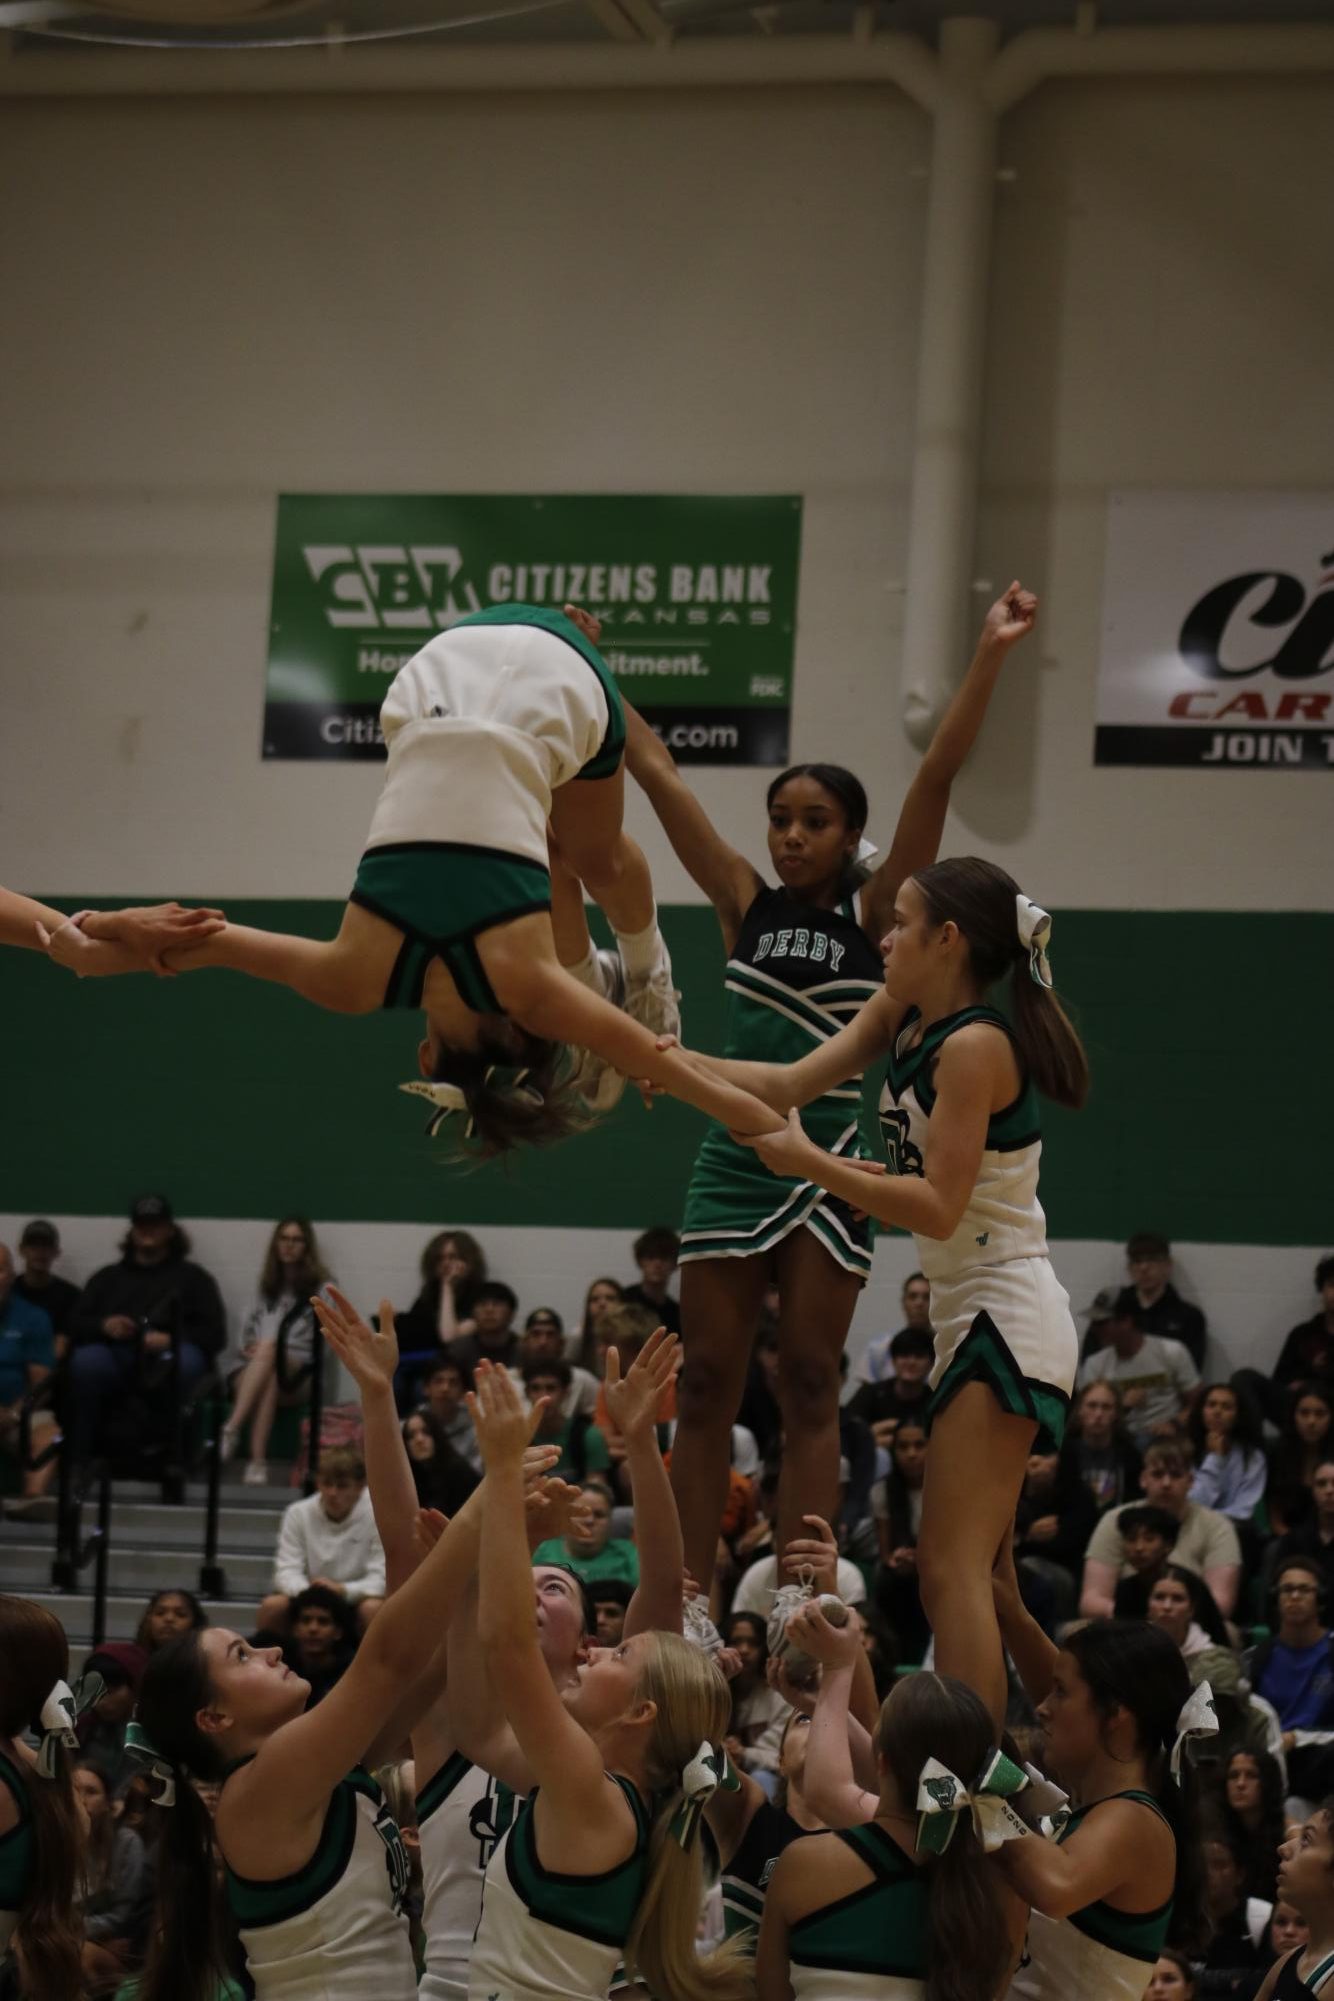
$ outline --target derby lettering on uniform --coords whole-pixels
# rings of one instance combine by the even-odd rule
[[[821,931],[812,932],[799,928],[762,933],[756,947],[753,962],[757,965],[768,959],[805,960],[814,964],[828,964],[832,973],[837,974],[847,948]]]

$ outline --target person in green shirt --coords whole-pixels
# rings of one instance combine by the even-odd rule
[[[618,1577],[637,1587],[639,1580],[638,1550],[630,1540],[611,1537],[612,1500],[604,1484],[595,1480],[583,1483],[583,1506],[572,1519],[565,1535],[542,1542],[533,1553],[533,1564],[561,1565],[570,1569],[587,1584]]]
[[[562,1408],[574,1377],[570,1363],[562,1358],[544,1358],[526,1363],[521,1371],[525,1394],[530,1407],[541,1396],[549,1399],[532,1439],[535,1445],[558,1445],[562,1456],[552,1470],[552,1476],[580,1486],[593,1474],[609,1475],[610,1453],[604,1434],[588,1415],[576,1410],[567,1416]]]

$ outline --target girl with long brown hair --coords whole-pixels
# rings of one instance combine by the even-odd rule
[[[793,1109],[783,1135],[747,1141],[775,1174],[809,1180],[883,1223],[913,1232],[920,1266],[929,1280],[936,1353],[929,1410],[933,1428],[917,1554],[922,1603],[936,1638],[936,1666],[978,1689],[998,1726],[1004,1714],[1006,1677],[991,1593],[991,1564],[1016,1507],[1035,1438],[1060,1445],[1079,1354],[1067,1295],[1052,1271],[1037,1186],[1041,1146],[1038,1095],[1075,1108],[1087,1097],[1085,1052],[1054,994],[1046,950],[1052,922],[1002,869],[986,860],[963,858],[932,864],[901,884],[883,946],[884,986],[839,1035],[795,1065],[714,1065],[779,1108],[804,1104],[881,1056],[890,1060],[879,1114],[890,1166],[845,1161],[815,1145]],[[1007,975],[1010,1020],[986,998]]]
[[[19,1970],[19,1993],[36,2001],[77,2001],[83,1990],[80,1925],[74,1907],[83,1841],[71,1785],[70,1753],[74,1746],[74,1699],[68,1686],[69,1646],[63,1627],[48,1609],[14,1596],[0,1595],[0,1960],[12,1950]],[[34,1756],[22,1739],[34,1727],[41,1733],[41,1751]]]
[[[244,1476],[245,1484],[263,1485],[268,1479],[267,1447],[280,1400],[300,1393],[309,1377],[316,1328],[311,1298],[328,1284],[330,1275],[320,1252],[313,1225],[303,1216],[287,1216],[274,1225],[262,1266],[257,1299],[243,1329],[242,1348],[248,1359],[236,1383],[234,1407],[222,1430],[221,1451],[224,1462],[234,1457],[241,1430],[249,1419],[249,1459]]]

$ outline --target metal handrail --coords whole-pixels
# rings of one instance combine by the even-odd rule
[[[56,1548],[50,1576],[53,1588],[68,1595],[77,1589],[80,1572],[95,1558],[92,1644],[97,1648],[105,1639],[111,1520],[111,1467],[105,1457],[85,1464],[84,1476],[95,1476],[98,1484],[98,1511],[96,1524],[85,1539],[82,1535],[82,1509],[92,1477],[81,1478],[76,1486],[67,1467],[67,1455],[62,1455],[62,1477]]]

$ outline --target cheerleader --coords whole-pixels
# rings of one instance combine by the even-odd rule
[[[470,1969],[469,2001],[603,2001],[622,1958],[629,1974],[672,2001],[741,2001],[754,1990],[748,1967],[733,1946],[699,1957],[694,1943],[703,1888],[698,1819],[727,1772],[721,1741],[730,1711],[726,1684],[716,1664],[676,1633],[638,1632],[614,1648],[590,1648],[575,1685],[562,1696],[551,1684],[532,1617],[531,1580],[524,1519],[523,1452],[532,1425],[515,1387],[501,1371],[483,1374],[471,1401],[484,1461],[480,1634],[485,1660],[537,1784],[488,1862],[481,1922]]]
[[[1061,1649],[1052,1643],[1024,1607],[1015,1574],[1011,1534],[997,1559],[994,1588],[1001,1631],[1043,1729],[1043,1767],[1068,1790],[1075,1810],[1056,1825],[1054,1840],[1035,1833],[1006,1845],[997,1860],[1011,1884],[1032,1906],[1026,1957],[1010,1988],[1009,2001],[1070,2001],[1070,1996],[1096,1996],[1098,2001],[1141,2001],[1160,1950],[1170,1942],[1191,1949],[1202,1931],[1202,1850],[1187,1743],[1218,1731],[1207,1682],[1193,1690],[1181,1653],[1162,1632],[1140,1621],[1096,1620],[1072,1632]]]
[[[1022,1825],[1005,1809],[1005,1794],[1022,1788],[1024,1775],[996,1753],[991,1719],[975,1692],[961,1683],[923,1671],[899,1682],[881,1709],[874,1742],[880,1783],[873,1817],[864,1824],[811,1836],[786,1850],[772,1873],[760,1930],[757,1963],[758,2001],[762,2001],[999,2001],[1023,1939],[1024,1907],[997,1874],[985,1851]],[[1105,2001],[1099,1989],[1070,1989],[1065,2001],[1075,1994]]]
[[[74,1908],[83,1844],[72,1791],[70,1758],[77,1753],[75,1698],[68,1685],[69,1649],[64,1630],[51,1611],[18,1597],[0,1594],[0,1987],[6,1968],[18,1968],[18,1992],[49,2001],[77,2001],[84,1991],[81,1961],[82,1927]],[[40,1734],[40,1750],[34,1754],[23,1740],[32,1727]]]
[[[338,935],[324,942],[227,924],[188,948],[162,955],[169,971],[223,966],[287,986],[321,1008],[363,1014],[381,1007],[421,1011],[425,1023],[412,1090],[432,1103],[431,1132],[452,1114],[464,1115],[462,1137],[482,1156],[559,1139],[589,1123],[588,1100],[572,1070],[571,1048],[587,1050],[620,1074],[644,1076],[710,1115],[759,1133],[774,1125],[769,1110],[697,1073],[678,1054],[658,1052],[651,1030],[673,1027],[675,1002],[644,857],[622,829],[625,712],[612,675],[579,626],[562,612],[508,603],[466,618],[435,638],[398,671],[380,712],[389,755],[385,781]],[[563,860],[604,910],[615,931],[634,1018],[565,970],[555,943],[547,826]],[[125,947],[96,941],[78,921],[34,919],[50,955],[83,975],[135,969]]]
[[[681,862],[716,910],[728,958],[726,1046],[730,1057],[784,1063],[825,1049],[881,983],[880,943],[901,881],[937,853],[952,785],[981,725],[1003,659],[1032,628],[1038,600],[1016,582],[987,614],[973,660],[903,802],[888,859],[872,874],[861,865],[868,800],[859,780],[839,765],[796,765],[774,780],[766,795],[769,861],[780,882],[776,889],[716,831],[660,740],[631,709],[626,757]],[[872,1253],[861,1201],[790,1169],[777,1184],[729,1133],[714,1129],[704,1139],[692,1174],[683,1227],[681,1301],[685,1357],[671,1475],[682,1519],[688,1570],[709,1578],[726,1497],[732,1417],[739,1404],[766,1288],[777,1282],[780,1300],[778,1393],[785,1437],[778,1543],[799,1534],[802,1513],[836,1514],[839,1360]],[[809,1112],[820,1145],[845,1158],[858,1153],[859,1064],[848,1063],[827,1076]]]
[[[1334,1996],[1334,1805],[1327,1801],[1303,1825],[1292,1830],[1280,1849],[1279,1892],[1281,1900],[1299,1912],[1310,1928],[1308,1942],[1287,1953],[1270,1969],[1256,2001],[1306,2001],[1309,1996]]]
[[[879,1056],[889,1056],[880,1115],[890,1170],[841,1160],[808,1137],[795,1110],[783,1134],[747,1142],[775,1174],[812,1183],[914,1236],[920,1266],[930,1281],[936,1356],[929,1409],[932,1427],[918,1546],[918,1572],[923,1609],[935,1634],[935,1665],[976,1687],[1000,1728],[1007,1686],[991,1596],[992,1561],[1015,1511],[1034,1439],[1060,1444],[1077,1362],[1077,1338],[1067,1298],[1050,1265],[1037,1179],[1041,1151],[1038,1093],[1068,1106],[1082,1105],[1089,1085],[1085,1052],[1054,995],[1046,949],[1052,922],[994,863],[968,858],[935,863],[901,884],[884,946],[884,988],[834,1040],[789,1067],[705,1062],[780,1106],[806,1103]],[[1009,973],[1012,1022],[986,1001],[989,991]]]

